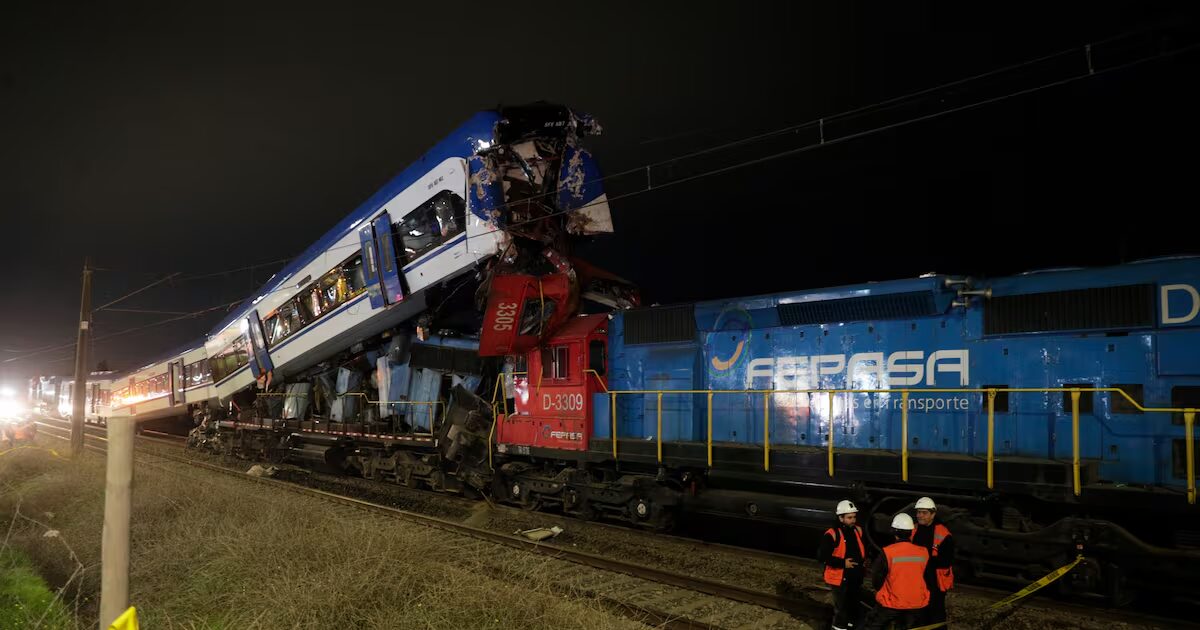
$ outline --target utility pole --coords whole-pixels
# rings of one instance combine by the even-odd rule
[[[82,280],[82,293],[76,353],[73,399],[73,410],[71,428],[71,457],[76,458],[82,453],[84,444],[84,425],[87,371],[87,352],[91,313],[91,271],[89,261],[85,258]]]

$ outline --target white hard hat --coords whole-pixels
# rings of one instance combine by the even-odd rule
[[[892,521],[892,528],[902,530],[914,530],[914,523],[912,517],[906,513],[900,513],[895,516]]]
[[[836,507],[836,514],[839,516],[846,514],[857,513],[858,509],[854,503],[848,500],[841,500]]]
[[[936,505],[932,499],[928,497],[922,497],[916,502],[915,509],[923,509],[932,510],[936,511]]]

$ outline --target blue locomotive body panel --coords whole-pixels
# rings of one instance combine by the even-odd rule
[[[987,453],[987,396],[981,393],[928,391],[937,389],[1119,387],[1147,407],[1200,407],[1200,294],[1200,259],[1183,258],[1097,269],[1039,272],[967,284],[942,276],[723,300],[616,313],[610,326],[610,390],[656,392],[617,395],[619,438],[656,441],[658,432],[658,391],[662,391],[662,441],[703,442],[707,438],[708,391],[712,391],[713,442],[762,446],[766,419],[771,448],[827,448],[831,422],[836,449],[901,451],[902,389],[909,389],[908,450],[981,457]],[[1097,471],[1090,482],[1182,488],[1183,427],[1178,414],[1140,411],[1115,392],[1080,393],[1079,452]],[[1070,392],[1010,392],[996,398],[994,442],[995,456],[1070,461],[1072,457],[1072,405]],[[597,395],[595,437],[607,439],[611,433],[610,397]],[[856,394],[801,390],[893,390]]]

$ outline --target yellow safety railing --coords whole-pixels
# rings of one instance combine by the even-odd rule
[[[391,400],[378,400],[370,399],[366,394],[359,392],[350,392],[342,395],[345,396],[354,396],[361,397],[366,404],[379,404],[398,405],[421,406],[429,407],[430,415],[430,424],[431,428],[436,425],[439,419],[444,419],[445,415],[445,402],[440,400],[433,401]]]
[[[901,405],[902,411],[902,480],[908,482],[908,404],[909,392],[905,389],[902,393],[902,401]],[[833,463],[831,458],[829,466],[829,476],[833,477]]]
[[[987,393],[988,415],[987,456],[987,485],[989,489],[994,488],[994,472],[993,468],[994,456],[994,411],[995,399],[998,392],[994,389],[988,389]]]
[[[1060,388],[937,388],[915,389],[808,389],[786,390],[612,390],[604,389],[610,400],[612,448],[613,459],[618,459],[617,418],[617,399],[623,395],[656,395],[657,426],[656,449],[658,462],[662,462],[662,396],[667,395],[688,395],[703,394],[707,396],[706,454],[708,466],[713,467],[713,395],[762,395],[764,403],[763,420],[763,470],[770,471],[770,396],[780,394],[826,394],[828,402],[828,442],[827,449],[828,473],[831,478],[835,473],[835,394],[901,394],[901,478],[908,482],[908,440],[909,404],[910,394],[968,393],[985,395],[987,403],[987,486],[992,489],[995,483],[994,468],[995,400],[998,393],[1069,393],[1071,401],[1072,433],[1072,485],[1075,496],[1081,495],[1081,451],[1079,441],[1079,403],[1082,392],[1099,392],[1119,395],[1139,412],[1170,413],[1183,413],[1185,429],[1187,501],[1191,504],[1196,503],[1194,440],[1195,408],[1145,407],[1119,387],[1066,387]]]
[[[585,375],[590,372],[610,399],[612,456],[618,460],[618,444],[617,401],[619,395],[656,395],[656,453],[658,462],[662,463],[662,395],[684,395],[705,394],[707,398],[706,454],[708,467],[713,467],[713,396],[717,394],[736,395],[761,394],[764,402],[763,421],[763,470],[770,471],[770,396],[778,394],[826,394],[828,402],[827,467],[830,478],[835,476],[835,394],[894,394],[899,392],[901,396],[901,478],[908,482],[908,430],[910,394],[966,393],[981,394],[986,397],[988,414],[987,445],[987,487],[994,488],[994,467],[995,399],[998,393],[1038,393],[1069,392],[1071,399],[1072,431],[1072,463],[1073,491],[1076,496],[1081,495],[1081,457],[1079,441],[1079,401],[1082,392],[1105,392],[1119,395],[1140,412],[1184,413],[1187,499],[1190,505],[1196,502],[1194,447],[1193,430],[1196,410],[1192,408],[1160,407],[1146,407],[1120,388],[1110,387],[1032,388],[938,388],[916,389],[810,389],[784,390],[609,390],[605,381],[595,370],[585,369]],[[493,393],[493,411],[498,394],[498,388]],[[504,409],[507,416],[507,401]]]
[[[835,412],[834,401],[834,394],[831,390],[828,395],[829,408],[828,419],[829,428],[828,439],[828,475],[833,478],[834,474],[834,416]]]
[[[1196,499],[1195,474],[1195,458],[1193,438],[1193,430],[1195,415],[1195,411],[1190,409],[1184,413],[1185,423],[1185,443],[1186,471],[1188,502],[1195,505]]]

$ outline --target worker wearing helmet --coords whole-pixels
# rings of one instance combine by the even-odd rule
[[[926,584],[930,592],[930,601],[923,613],[920,622],[924,625],[946,622],[946,592],[953,587],[953,579],[954,541],[948,528],[937,519],[937,506],[930,497],[922,497],[915,503],[917,524],[911,541],[929,551],[930,559],[925,575]]]
[[[835,511],[839,522],[838,526],[830,528],[824,533],[818,553],[818,559],[825,564],[824,579],[830,586],[833,592],[834,616],[832,626],[834,630],[846,630],[854,627],[857,616],[859,595],[864,573],[863,564],[866,556],[861,527],[856,524],[858,508],[851,500],[842,500],[837,505]]]
[[[920,612],[929,603],[929,591],[924,578],[925,569],[929,562],[929,554],[926,549],[910,542],[914,527],[913,519],[907,513],[900,513],[893,518],[892,527],[895,542],[884,547],[882,557],[875,564],[873,583],[877,590],[876,599],[877,605],[869,616],[865,625],[867,629],[883,629],[895,620],[901,628],[913,627]]]

